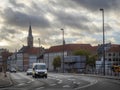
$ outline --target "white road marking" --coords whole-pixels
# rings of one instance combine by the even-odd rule
[[[43,87],[40,87],[38,88],[35,89],[38,90],[45,88]]]
[[[61,84],[62,82],[62,80],[59,80],[58,84]]]
[[[71,86],[68,85],[64,85],[63,88],[67,88]]]
[[[76,79],[69,79],[67,80],[73,81]]]
[[[75,84],[77,82],[72,82]]]
[[[25,84],[26,83],[21,83],[16,86],[21,86]]]
[[[26,83],[28,83],[28,84],[32,82],[30,81]]]
[[[50,84],[50,86],[55,86],[57,84]]]
[[[75,90],[77,90],[88,87],[93,85],[97,83],[97,79],[96,81],[92,82],[91,83],[81,87],[75,88]]]

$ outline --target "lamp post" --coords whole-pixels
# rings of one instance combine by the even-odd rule
[[[64,72],[64,29],[63,28],[61,29],[63,36],[63,49],[62,47],[63,51],[63,55],[62,57],[63,59],[63,74]]]
[[[40,38],[38,38],[39,44],[39,53],[38,57],[41,57],[40,56]],[[38,58],[38,62],[40,62],[40,59]]]
[[[103,75],[105,75],[105,40],[104,27],[104,9],[102,8],[99,10],[102,12],[102,16],[103,22],[102,21],[103,27]]]

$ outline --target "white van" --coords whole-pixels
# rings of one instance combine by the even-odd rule
[[[33,63],[33,69],[32,67],[33,71],[32,76],[36,78],[37,77],[43,77],[47,78],[47,71],[46,64],[44,63]]]

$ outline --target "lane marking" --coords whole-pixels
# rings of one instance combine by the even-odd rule
[[[59,80],[58,84],[61,84],[62,82],[62,80]]]
[[[26,83],[21,83],[16,86],[21,86],[25,84]]]
[[[93,85],[97,83],[97,80],[94,81],[96,82],[91,82],[90,84],[80,87],[74,89],[77,90],[88,87]]]
[[[26,83],[28,83],[28,84],[32,82],[30,81]]]
[[[77,82],[74,81],[73,83],[75,84]]]
[[[63,88],[67,88],[71,86],[68,85],[64,85]]]
[[[67,79],[70,81],[75,81],[75,79]]]
[[[40,87],[38,88],[35,89],[38,90],[45,88],[46,87]]]
[[[57,84],[50,84],[50,86],[55,86]]]

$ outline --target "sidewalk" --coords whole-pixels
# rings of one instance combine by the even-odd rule
[[[7,87],[12,85],[12,81],[11,81],[9,73],[6,73],[7,77],[6,78],[3,72],[0,72],[0,88],[2,88]]]

